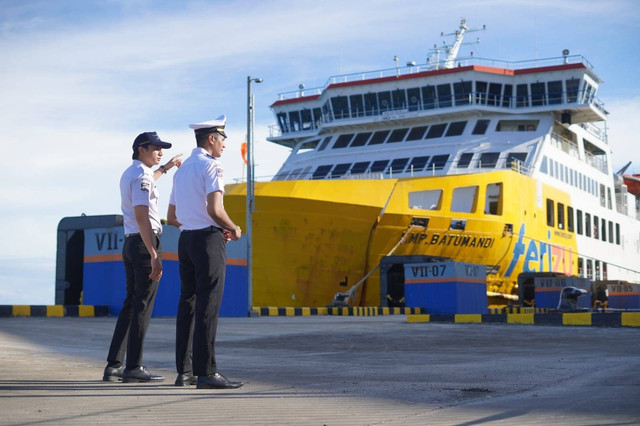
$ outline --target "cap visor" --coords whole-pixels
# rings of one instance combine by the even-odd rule
[[[161,141],[154,141],[149,144],[151,145],[158,146],[164,149],[167,149],[172,147],[172,144],[167,142]]]

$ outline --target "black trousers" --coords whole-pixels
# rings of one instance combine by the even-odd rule
[[[157,292],[159,281],[150,279],[151,267],[151,258],[140,235],[134,235],[125,238],[122,254],[126,277],[126,296],[116,324],[107,359],[109,365],[117,366],[123,363],[125,351],[127,356],[126,363],[126,368],[134,368],[142,364],[142,360],[144,340],[149,324]],[[156,250],[161,257],[161,247],[159,235],[154,235]]]
[[[176,325],[176,366],[178,374],[190,372],[198,377],[217,373],[215,354],[215,342],[219,312],[223,294],[226,262],[226,248],[222,232],[219,228],[211,227],[204,230],[184,231],[180,233],[178,246],[179,266],[181,281],[181,293],[178,305]]]

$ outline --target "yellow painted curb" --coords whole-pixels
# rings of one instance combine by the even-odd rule
[[[92,305],[79,305],[78,308],[78,316],[81,317],[91,317],[95,316],[94,313],[94,306]]]
[[[455,317],[455,323],[481,323],[482,321],[482,315],[480,314],[456,314]]]
[[[516,314],[507,314],[507,323],[518,324],[534,324],[534,314],[532,313],[518,313]]]
[[[586,312],[584,313],[566,313],[562,315],[562,321],[563,325],[592,325],[592,317],[590,312]]]
[[[640,312],[623,312],[621,315],[621,325],[623,326],[640,327]]]
[[[50,305],[46,306],[46,311],[47,317],[63,317],[64,315],[64,307],[61,305]]]
[[[12,315],[15,316],[30,316],[31,312],[31,310],[30,305],[14,305],[12,308]]]
[[[428,314],[414,314],[412,315],[408,315],[407,318],[407,322],[412,323],[421,323],[430,322],[430,315]]]

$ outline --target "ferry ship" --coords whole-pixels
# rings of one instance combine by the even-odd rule
[[[594,281],[617,280],[640,283],[640,232],[638,193],[626,189],[633,176],[614,172],[606,129],[607,112],[597,94],[602,81],[588,61],[565,50],[560,57],[516,62],[458,56],[465,35],[472,30],[463,19],[450,44],[434,49],[433,59],[422,65],[412,63],[390,69],[331,77],[323,87],[285,92],[271,105],[277,124],[271,128],[268,141],[292,149],[273,181],[255,183],[255,210],[253,214],[253,302],[255,306],[324,306],[333,303],[337,294],[348,294],[348,303],[354,306],[403,306],[404,264],[441,259],[485,265],[489,305],[498,306],[523,298],[518,289],[536,275],[582,276]],[[246,211],[246,183],[228,185],[224,202],[231,216],[241,224]]]

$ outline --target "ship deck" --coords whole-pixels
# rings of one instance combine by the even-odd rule
[[[152,371],[168,377],[163,384],[125,384],[100,381],[115,317],[24,317],[0,318],[0,424],[261,424],[367,425],[454,424],[636,424],[640,418],[640,348],[637,329],[592,327],[486,324],[409,323],[404,315],[359,317],[312,316],[296,317],[220,318],[216,359],[223,374],[246,383],[240,390],[226,391],[174,387],[174,318],[153,318],[146,341],[144,359]]]

